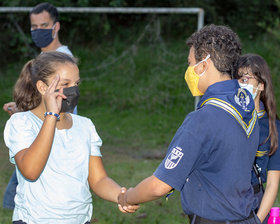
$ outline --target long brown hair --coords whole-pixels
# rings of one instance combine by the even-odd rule
[[[268,115],[269,123],[269,134],[267,138],[262,145],[270,139],[270,156],[277,150],[279,141],[278,137],[278,133],[276,123],[276,119],[278,119],[276,106],[276,102],[274,93],[273,89],[272,80],[269,68],[265,60],[260,56],[256,54],[246,54],[241,56],[238,62],[238,69],[243,68],[250,69],[252,73],[256,78],[259,83],[264,83],[264,90],[261,92],[260,99],[263,103],[266,111]],[[239,78],[241,77],[236,77]]]
[[[54,74],[57,68],[58,64],[63,64],[68,63],[77,64],[77,60],[69,55],[59,52],[53,51],[48,52],[44,52],[39,55],[35,59],[31,60],[25,64],[17,81],[14,87],[14,99],[16,103],[17,107],[19,111],[26,111],[31,110],[37,107],[41,102],[42,97],[37,89],[36,85],[37,81],[41,80],[46,83],[49,76]]]

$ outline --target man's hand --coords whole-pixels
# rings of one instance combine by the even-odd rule
[[[10,115],[14,114],[14,113],[18,112],[18,109],[15,102],[9,102],[5,104],[4,103],[3,110],[5,111]]]
[[[120,194],[118,196],[118,206],[120,211],[124,213],[133,213],[141,206],[137,205],[129,205],[126,201],[126,197],[125,192],[126,194],[126,188],[122,187],[121,190]]]

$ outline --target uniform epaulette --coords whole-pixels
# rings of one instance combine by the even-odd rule
[[[258,115],[257,113],[259,119],[263,117],[265,114],[266,113],[265,110],[258,111]]]

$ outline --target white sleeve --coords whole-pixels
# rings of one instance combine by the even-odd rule
[[[101,145],[102,147],[102,141],[98,134],[94,125],[91,121],[90,119],[90,129],[91,145],[91,156],[100,156],[100,157],[102,156],[100,150]]]
[[[37,135],[32,127],[32,124],[30,120],[25,116],[17,116],[20,114],[15,114],[8,120],[5,126],[4,133],[4,140],[6,145],[9,149],[10,161],[11,163],[15,164],[14,156],[20,151],[31,146]]]

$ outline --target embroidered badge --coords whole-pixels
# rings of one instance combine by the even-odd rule
[[[250,98],[246,91],[244,89],[240,88],[239,88],[237,93],[234,97],[235,102],[245,111],[248,112],[247,107],[248,106],[250,102]]]
[[[166,159],[165,164],[165,168],[168,169],[172,169],[176,167],[180,161],[184,154],[184,153],[180,152],[183,150],[181,148],[177,146],[178,147],[173,148],[172,150]]]

